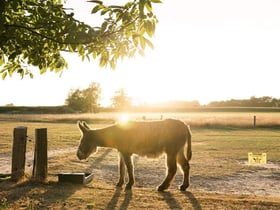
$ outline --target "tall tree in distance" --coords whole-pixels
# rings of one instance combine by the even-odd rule
[[[96,0],[88,0],[93,8],[91,14],[103,16],[103,22],[97,26],[91,26],[80,21],[74,18],[73,10],[64,7],[62,0],[0,0],[0,74],[3,80],[8,75],[12,76],[15,72],[23,77],[28,74],[32,79],[33,75],[30,67],[35,65],[41,74],[50,71],[60,72],[67,67],[67,62],[61,52],[77,53],[82,59],[99,59],[100,67],[109,66],[114,69],[117,61],[125,57],[131,57],[138,53],[142,55],[144,50],[147,45],[153,47],[149,39],[154,34],[157,21],[156,16],[153,14],[152,3],[159,3],[161,0],[129,0],[123,5],[105,5],[102,1]]]
[[[84,90],[83,89],[83,93],[85,100],[85,107],[87,111],[92,113],[97,111],[99,106],[100,106],[99,101],[101,93],[101,88],[99,83],[92,82],[89,86],[89,87]]]
[[[122,89],[117,90],[111,100],[112,100],[112,106],[117,109],[126,109],[131,107],[131,98],[127,96],[127,93],[126,95],[125,89],[121,88]]]
[[[68,96],[66,100],[65,99],[65,104],[69,107],[75,111],[77,111],[82,112],[84,109],[84,103],[85,103],[83,95],[82,90],[78,89],[71,89],[68,94]]]
[[[97,111],[100,105],[99,106],[99,101],[101,93],[101,91],[100,84],[94,82],[90,84],[88,88],[82,90],[80,89],[74,89],[70,90],[70,91],[66,100],[65,99],[65,103],[68,107],[72,108],[74,111],[83,112],[88,112],[92,113]]]

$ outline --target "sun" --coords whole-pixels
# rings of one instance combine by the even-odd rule
[[[118,118],[118,122],[122,124],[123,124],[127,123],[130,119],[130,115],[128,114],[121,114]]]

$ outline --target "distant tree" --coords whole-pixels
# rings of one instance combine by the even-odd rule
[[[8,107],[13,107],[15,105],[13,103],[9,103],[4,106]]]
[[[272,105],[275,107],[279,107],[280,105],[280,99],[273,98],[272,101]]]
[[[71,89],[68,94],[68,96],[66,100],[65,99],[65,103],[66,105],[74,110],[79,111],[84,111],[84,105],[85,103],[83,95],[81,90],[79,89]]]
[[[258,102],[259,106],[265,107],[269,107],[274,106],[273,102],[273,98],[268,96],[263,96],[265,97],[260,97],[259,100],[259,104]]]
[[[251,107],[258,106],[259,103],[259,99],[257,97],[253,96],[252,97],[251,96],[249,100],[246,100],[246,101],[248,105],[249,106],[253,106]]]
[[[94,82],[89,85],[89,87],[83,90],[78,89],[74,89],[70,90],[70,91],[66,100],[65,99],[65,104],[71,108],[76,111],[85,112],[96,112],[98,109],[99,105],[99,101],[101,93],[101,89],[99,84]]]
[[[98,102],[99,102],[100,97],[101,93],[101,88],[99,83],[98,83],[92,82],[87,89],[83,90],[83,93],[85,98],[85,102],[86,110],[89,112],[96,112],[97,108],[100,106]]]
[[[125,91],[126,90],[122,88],[118,90],[117,90],[111,100],[112,100],[112,106],[115,108],[119,109],[123,109],[131,107],[131,104],[132,102],[130,97],[128,97]]]
[[[30,66],[38,67],[40,73],[44,73],[48,70],[58,72],[67,67],[67,63],[61,52],[77,53],[82,59],[99,59],[101,68],[109,64],[111,68],[114,68],[118,60],[127,57],[131,57],[138,53],[143,54],[143,51],[147,45],[153,47],[148,38],[153,36],[157,20],[155,15],[153,14],[152,3],[159,3],[161,0],[129,0],[123,5],[105,5],[101,0],[87,0],[93,4],[92,14],[96,14],[103,17],[101,25],[95,26],[91,26],[80,21],[74,18],[74,14],[72,9],[64,7],[63,0],[0,0],[0,74],[3,80],[8,75],[12,76],[15,72],[22,76],[29,75],[32,79],[33,75],[30,69]]]

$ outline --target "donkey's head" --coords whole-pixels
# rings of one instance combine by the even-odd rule
[[[96,151],[97,146],[94,141],[94,130],[91,130],[88,125],[84,122],[82,122],[78,121],[78,126],[80,130],[82,135],[81,136],[80,143],[77,152],[77,156],[80,160],[87,159],[90,155],[91,154]]]

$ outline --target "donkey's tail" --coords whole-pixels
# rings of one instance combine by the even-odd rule
[[[190,127],[191,126],[187,125],[187,143],[186,141],[187,145],[186,156],[187,160],[191,160],[192,156],[192,147],[191,143],[192,145],[191,138],[192,134],[191,133]]]

